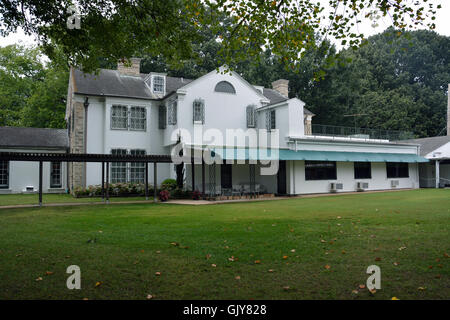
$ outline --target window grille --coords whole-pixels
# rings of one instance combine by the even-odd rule
[[[127,106],[119,105],[114,105],[112,106],[111,115],[111,128],[114,129],[127,129],[128,127],[128,110]]]
[[[131,108],[130,106],[130,130],[145,130],[146,128],[146,109],[147,108],[143,107],[132,106]]]
[[[205,118],[204,114],[205,112],[204,101],[200,99],[198,99],[194,101],[193,106],[193,119],[194,123],[200,123],[204,124]]]
[[[50,165],[50,187],[53,188],[61,188],[62,186],[62,163],[60,162],[51,162]]]

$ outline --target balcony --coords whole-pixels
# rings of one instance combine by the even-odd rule
[[[388,130],[361,128],[352,127],[336,126],[329,125],[311,124],[311,130],[306,130],[306,135],[318,136],[341,137],[359,139],[374,139],[394,141],[401,140],[414,139],[415,137],[413,133],[404,131]]]

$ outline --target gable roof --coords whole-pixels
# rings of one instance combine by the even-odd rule
[[[73,69],[74,89],[74,93],[79,94],[118,97],[125,97],[141,99],[159,100],[162,97],[154,95],[144,81],[148,74],[141,74],[138,76],[133,76],[120,74],[117,70],[101,69],[98,75],[92,74],[84,74],[81,70]],[[174,77],[166,76],[166,93],[165,97],[169,95],[195,80],[178,77]],[[274,89],[263,88],[263,96],[267,98],[271,104],[277,103],[288,100]],[[304,111],[305,114],[313,115],[314,114],[305,108]],[[237,76],[241,77],[236,73]]]
[[[65,149],[69,147],[68,134],[66,129],[31,128],[17,127],[0,127],[0,147],[46,148],[63,148]]]
[[[405,140],[399,142],[406,142],[420,145],[420,156],[424,156],[444,145],[450,142],[450,136],[436,136],[438,137],[433,137],[417,139]]]

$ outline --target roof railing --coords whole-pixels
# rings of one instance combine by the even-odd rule
[[[328,125],[312,124],[312,129],[309,135],[320,136],[345,137],[351,138],[372,139],[388,140],[390,141],[403,140],[414,139],[415,137],[412,132],[392,130],[373,129],[365,128],[352,127],[338,126]]]

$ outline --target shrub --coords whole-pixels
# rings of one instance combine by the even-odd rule
[[[166,179],[162,182],[161,187],[161,189],[171,191],[176,189],[177,187],[177,183],[175,179]]]
[[[187,190],[179,189],[181,188],[177,188],[171,191],[170,192],[170,196],[171,198],[180,199],[190,199],[192,194],[191,191]]]
[[[159,197],[160,201],[167,201],[169,198],[169,191],[167,190],[162,190],[161,192],[160,190]]]
[[[201,192],[200,192],[197,190],[195,190],[192,194],[192,199],[194,200],[198,200],[200,199],[202,195]]]

